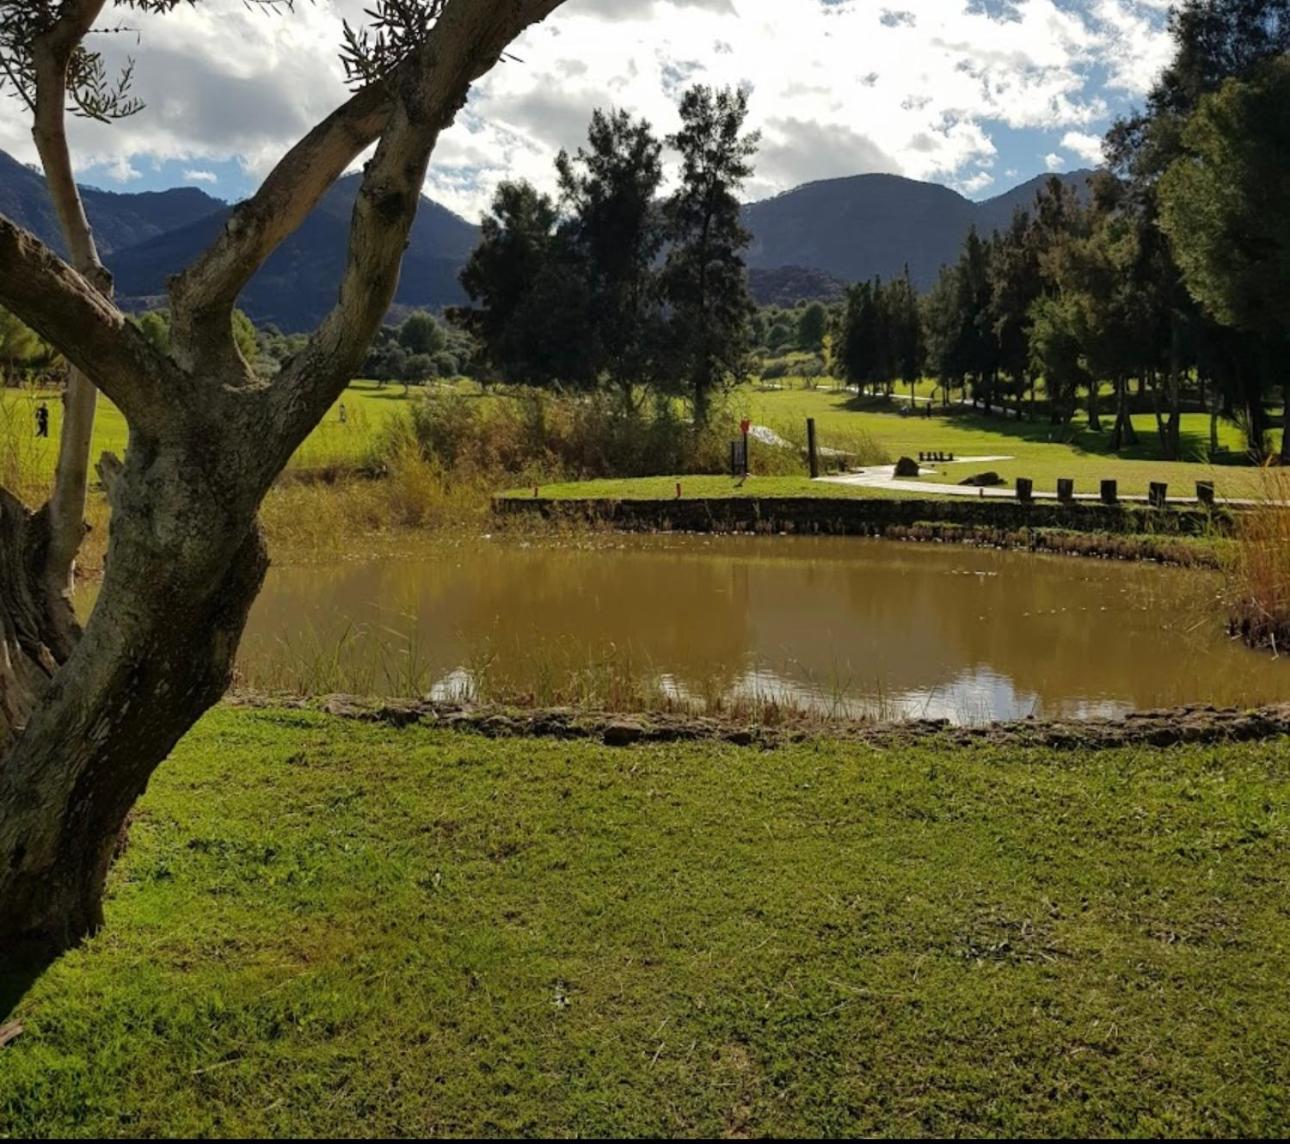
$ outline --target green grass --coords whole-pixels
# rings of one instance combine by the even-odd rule
[[[867,747],[822,741],[768,752],[695,744],[621,750],[552,741],[493,741],[442,731],[372,727],[308,713],[219,710],[205,720],[154,779],[112,880],[106,932],[47,971],[15,1010],[27,1032],[0,1055],[0,1131],[7,1135],[1055,1135],[1281,1135],[1290,1125],[1290,927],[1288,874],[1290,743],[1058,753],[1010,748]]]
[[[1195,480],[1214,480],[1219,496],[1257,496],[1260,485],[1258,471],[1249,466],[1211,464],[1201,460],[1208,446],[1209,416],[1185,413],[1182,425],[1183,453],[1190,461],[1163,462],[1153,416],[1138,416],[1134,419],[1141,443],[1117,455],[1109,450],[1109,432],[1090,433],[1080,415],[1069,432],[1043,421],[1018,421],[962,411],[935,411],[934,417],[900,416],[892,406],[847,392],[788,389],[766,393],[749,386],[735,394],[734,410],[750,414],[755,421],[778,428],[798,428],[808,416],[816,419],[820,445],[829,446],[831,434],[842,440],[864,434],[874,439],[894,460],[901,455],[916,457],[920,451],[954,452],[955,456],[1006,455],[1017,459],[982,466],[996,471],[1011,483],[1018,476],[1030,476],[1038,490],[1053,491],[1060,476],[1075,479],[1077,491],[1096,492],[1102,479],[1116,479],[1124,495],[1145,495],[1150,481],[1165,480],[1175,495],[1193,496]],[[1239,457],[1244,445],[1236,426],[1222,423],[1219,441]],[[948,470],[950,477],[970,474],[956,465]]]
[[[390,383],[379,389],[374,381],[352,382],[345,393],[301,447],[291,466],[306,469],[359,464],[364,460],[382,424],[407,404],[402,384]],[[0,431],[7,436],[20,438],[31,452],[37,471],[53,475],[63,411],[59,393],[21,390],[0,390]],[[96,460],[105,450],[124,456],[128,432],[124,416],[105,398],[100,398],[90,456]],[[34,440],[34,409],[42,399],[47,403],[51,415],[50,436],[47,440]],[[347,421],[342,423],[338,417],[341,400],[346,406]],[[413,398],[421,391],[414,387]]]

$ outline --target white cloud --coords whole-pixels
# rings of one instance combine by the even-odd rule
[[[209,184],[214,184],[218,182],[218,176],[213,172],[205,170],[187,169],[183,173],[184,182],[193,182]]]
[[[1066,165],[1066,160],[1060,155],[1056,153],[1050,153],[1044,156],[1044,162],[1046,169],[1050,172],[1056,172],[1062,170]]]
[[[1086,162],[1096,166],[1105,163],[1105,156],[1103,148],[1103,138],[1098,135],[1073,131],[1069,131],[1063,137],[1060,144],[1062,148],[1072,152]]]
[[[1014,0],[1000,19],[970,0],[839,0],[568,0],[546,22],[526,33],[514,47],[515,57],[484,77],[434,155],[426,191],[466,216],[478,217],[502,178],[525,178],[552,190],[554,152],[580,142],[593,107],[613,105],[647,117],[662,134],[676,127],[676,93],[689,82],[751,85],[751,126],[764,132],[763,153],[747,195],[762,198],[812,178],[880,169],[966,185],[999,155],[1011,167],[1027,165],[1011,130],[1051,132],[1061,147],[1086,157],[1070,140],[1093,140],[1112,110],[1143,93],[1169,53],[1159,11],[1165,0]],[[131,170],[128,157],[178,161],[195,171],[233,159],[259,178],[286,148],[346,96],[337,54],[341,18],[360,21],[369,0],[321,0],[273,15],[232,0],[210,0],[160,16],[131,12],[135,35],[98,37],[111,59],[137,56],[136,89],[149,105],[139,116],[111,127],[77,120],[70,127],[79,165]],[[13,104],[0,115],[0,147],[25,160],[34,158],[27,126]]]
[[[957,186],[959,190],[968,195],[973,195],[993,185],[995,181],[995,176],[988,171],[980,171],[975,174],[958,182]]]

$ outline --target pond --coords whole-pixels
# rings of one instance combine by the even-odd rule
[[[691,704],[755,714],[772,704],[835,716],[932,717],[967,723],[1026,717],[1108,715],[1184,702],[1251,705],[1290,698],[1290,664],[1250,651],[1224,635],[1216,576],[1170,568],[956,547],[848,539],[781,537],[611,536],[578,541],[521,542],[501,539],[436,544],[413,557],[273,569],[253,611],[239,661],[240,683],[263,689],[610,705]]]

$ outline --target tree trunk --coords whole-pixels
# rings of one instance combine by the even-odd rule
[[[196,467],[171,461],[131,463],[113,486],[114,515],[105,579],[93,616],[56,676],[38,671],[42,654],[29,635],[33,609],[6,576],[0,610],[26,655],[22,686],[8,689],[22,733],[4,756],[0,779],[0,931],[10,943],[53,954],[95,931],[102,922],[102,895],[108,868],[128,813],[154,771],[189,728],[225,692],[246,618],[267,570],[267,559],[253,517],[225,511],[226,497],[213,495],[211,482],[176,482],[175,472]],[[12,552],[37,518],[14,521],[9,505],[1,551]],[[150,516],[120,506],[146,501],[154,508]]]
[[[1098,385],[1097,381],[1090,381],[1088,388],[1088,427],[1090,431],[1100,432],[1102,427],[1100,423]]]
[[[1112,433],[1111,446],[1112,450],[1117,452],[1125,445],[1137,445],[1137,436],[1131,419],[1129,384],[1126,378],[1120,377],[1115,380],[1116,410],[1116,418]]]
[[[58,668],[71,654],[79,632],[67,597],[48,593],[43,573],[44,555],[48,542],[48,513],[33,514],[10,494],[0,488],[0,756],[23,729]]]
[[[1283,427],[1280,458],[1282,466],[1290,466],[1290,380],[1283,385],[1283,392],[1284,404],[1282,422]]]

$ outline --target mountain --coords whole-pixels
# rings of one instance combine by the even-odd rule
[[[238,304],[258,323],[270,322],[289,332],[310,328],[334,305],[346,260],[350,218],[361,175],[343,177],[331,188],[298,229],[270,257],[241,294]],[[456,277],[478,240],[478,228],[424,196],[410,235],[394,304],[435,309],[466,300]],[[115,276],[118,292],[127,299],[158,299],[164,294],[166,277],[191,262],[216,238],[232,209],[224,206],[220,211],[118,253],[107,261]]]
[[[82,186],[83,202],[101,254],[106,258],[114,252],[148,240],[227,208],[224,203],[195,188],[180,188],[157,192],[133,193],[114,193]],[[0,213],[21,224],[62,254],[65,250],[53,205],[47,193],[43,176],[0,150]]]
[[[971,225],[984,235],[1007,226],[1016,207],[1031,205],[1046,175],[978,204],[946,187],[890,175],[871,174],[811,183],[744,208],[744,222],[754,237],[748,256],[750,286],[758,302],[790,305],[800,299],[833,300],[848,283],[876,276],[895,278],[907,264],[917,288],[932,286],[941,266],[954,260]],[[136,307],[164,303],[166,279],[196,258],[220,232],[232,208],[194,187],[143,193],[114,193],[82,188],[90,220],[123,304]],[[360,175],[339,179],[296,232],[279,247],[246,287],[238,303],[259,323],[271,322],[288,332],[311,328],[333,305],[346,259],[349,221]],[[458,274],[478,240],[479,228],[423,196],[404,260],[395,306],[437,309],[465,301]],[[0,151],[0,211],[61,251],[62,245],[42,176]],[[1059,175],[1063,182],[1086,191],[1090,170]]]
[[[167,278],[193,261],[218,236],[233,208],[193,187],[147,193],[110,193],[82,186],[83,200],[104,262],[112,272],[121,304],[137,308],[164,303]],[[299,229],[276,250],[240,295],[239,304],[257,323],[271,322],[288,332],[311,328],[334,304],[346,260],[350,216],[361,176],[353,175],[337,180]],[[437,308],[466,301],[457,276],[477,242],[479,228],[424,197],[410,235],[395,302],[398,306]],[[43,176],[0,151],[0,211],[61,252],[65,250]]]
[[[877,276],[887,279],[901,275],[906,265],[917,288],[927,290],[934,282],[941,266],[954,260],[971,226],[984,235],[1006,227],[1017,207],[1029,206],[1048,176],[1042,176],[995,198],[977,203],[946,187],[891,175],[871,174],[813,182],[744,208],[744,224],[754,236],[747,260],[751,271],[791,266],[811,267],[848,283]],[[1092,171],[1083,170],[1057,176],[1066,184],[1085,189]]]

